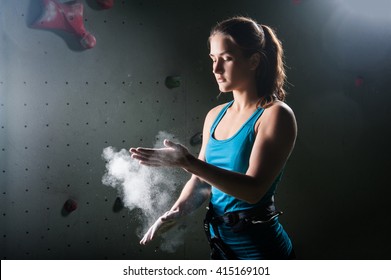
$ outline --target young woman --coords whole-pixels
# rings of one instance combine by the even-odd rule
[[[217,24],[211,31],[209,39],[210,55],[213,62],[213,72],[221,92],[233,92],[233,98],[231,102],[213,108],[207,115],[204,123],[202,147],[198,158],[191,155],[186,147],[168,140],[164,140],[165,148],[160,149],[134,148],[129,149],[133,158],[139,160],[140,164],[151,166],[169,166],[182,168],[193,175],[185,185],[179,198],[169,211],[162,215],[148,231],[139,243],[146,244],[180,217],[188,214],[202,205],[206,200],[210,199],[209,209],[205,221],[205,228],[212,251],[211,257],[215,259],[290,259],[294,257],[291,240],[279,222],[278,216],[281,212],[277,211],[274,204],[274,193],[295,143],[297,128],[294,112],[284,102],[285,98],[284,83],[286,78],[283,60],[283,50],[280,42],[271,28],[244,17],[234,17]]]

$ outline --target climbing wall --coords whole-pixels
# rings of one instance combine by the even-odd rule
[[[51,0],[3,0],[0,4],[0,259],[209,259],[208,247],[202,228],[204,206],[192,215],[180,230],[187,230],[177,248],[171,252],[165,251],[158,239],[148,246],[138,245],[143,214],[141,210],[123,207],[120,192],[101,182],[106,170],[106,163],[102,156],[103,149],[110,146],[118,150],[141,146],[153,146],[160,141],[159,132],[169,133],[196,155],[200,147],[197,136],[201,130],[206,113],[214,106],[230,99],[229,94],[216,98],[219,93],[213,77],[206,43],[210,27],[220,20],[233,15],[247,15],[276,28],[285,48],[288,77],[288,103],[294,109],[298,121],[299,133],[295,149],[288,163],[276,197],[277,206],[284,211],[281,221],[293,241],[297,255],[302,259],[322,259],[389,258],[391,225],[388,218],[390,189],[383,181],[388,181],[390,104],[389,88],[391,71],[389,1],[354,1],[350,0],[314,1],[299,0],[267,1],[201,1],[115,0],[55,1],[63,5],[83,4],[82,15],[79,7],[62,19],[53,18]],[[165,194],[174,200],[189,175],[179,171]]]
[[[0,179],[1,187],[1,258],[51,259],[84,258],[92,259],[145,258],[207,258],[207,249],[199,217],[190,226],[198,234],[174,253],[166,254],[153,245],[146,247],[139,246],[136,233],[140,222],[137,210],[113,210],[119,192],[103,184],[101,180],[105,172],[105,162],[101,156],[103,149],[109,146],[119,149],[154,145],[159,131],[170,133],[197,154],[199,143],[190,144],[191,137],[201,131],[203,119],[209,107],[218,104],[216,88],[207,89],[208,84],[200,80],[213,81],[204,67],[207,56],[206,40],[208,29],[204,29],[202,39],[189,44],[187,39],[199,26],[180,27],[172,16],[174,6],[155,2],[117,1],[111,9],[103,9],[93,1],[84,1],[83,27],[97,39],[94,48],[84,48],[80,43],[80,35],[64,31],[43,29],[41,21],[45,7],[42,1],[3,1],[1,5],[1,71],[0,75],[1,169]],[[183,172],[178,174],[178,190],[188,175]],[[68,8],[70,2],[58,1]],[[37,22],[40,28],[33,28],[32,24]],[[191,256],[185,254],[186,250],[194,252]],[[196,46],[202,46],[203,51],[197,51]]]

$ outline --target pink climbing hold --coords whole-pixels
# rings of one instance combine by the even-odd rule
[[[66,31],[72,33],[80,40],[80,44],[86,49],[93,48],[96,44],[96,39],[91,33],[87,32],[84,26],[83,19],[83,14],[84,8],[83,4],[77,1],[70,4],[66,3],[60,3],[55,0],[43,0],[43,12],[41,16],[30,26],[34,28],[54,30],[59,30]]]
[[[113,7],[114,3],[114,0],[96,0],[101,6],[101,7],[105,9],[109,9]]]

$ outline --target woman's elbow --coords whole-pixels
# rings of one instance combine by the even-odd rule
[[[248,194],[244,200],[246,203],[254,205],[255,204],[256,204],[263,198],[270,186],[270,184],[256,180],[252,188],[253,190],[255,190]]]

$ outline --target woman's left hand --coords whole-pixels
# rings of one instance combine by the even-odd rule
[[[173,166],[185,168],[188,166],[190,157],[193,157],[189,152],[187,148],[181,144],[175,143],[166,139],[164,143],[165,148],[156,149],[146,148],[132,148],[129,150],[132,155],[132,158],[139,160],[139,163],[143,165],[158,167],[161,166]]]

